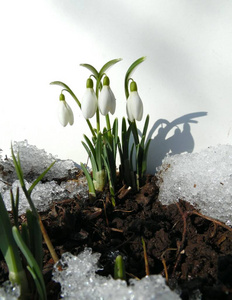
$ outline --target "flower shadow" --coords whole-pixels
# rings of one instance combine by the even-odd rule
[[[155,173],[156,168],[162,164],[162,161],[167,154],[172,155],[179,154],[185,152],[191,153],[194,149],[194,139],[191,133],[191,128],[190,124],[198,123],[198,121],[194,119],[208,115],[207,112],[196,112],[194,113],[186,114],[176,119],[171,122],[165,119],[160,119],[155,122],[148,134],[148,139],[151,138],[151,141],[148,155],[147,164],[147,172],[153,174]],[[173,129],[175,134],[168,137]],[[158,134],[156,134],[154,138],[152,138],[153,134],[158,130]],[[183,129],[181,130],[178,125],[183,125]]]

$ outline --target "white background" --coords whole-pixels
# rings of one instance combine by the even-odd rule
[[[138,67],[133,76],[138,85],[139,92],[144,104],[144,119],[139,125],[141,129],[146,115],[150,113],[150,135],[152,139],[148,170],[153,173],[166,152],[179,153],[185,151],[198,151],[211,145],[232,143],[232,0],[193,0],[189,1],[173,0],[97,0],[47,0],[33,1],[29,0],[13,1],[0,1],[0,25],[1,31],[0,64],[1,87],[0,130],[0,147],[4,153],[9,153],[10,142],[27,139],[29,143],[37,146],[63,159],[71,158],[77,162],[86,162],[87,156],[81,144],[83,133],[89,134],[89,130],[79,108],[71,97],[67,95],[66,99],[74,111],[75,117],[74,125],[63,128],[58,121],[56,113],[60,91],[60,87],[48,85],[52,81],[59,80],[65,82],[76,94],[80,101],[85,90],[85,81],[91,73],[79,65],[83,63],[91,63],[99,70],[104,63],[117,57],[124,60],[112,67],[108,73],[111,80],[111,87],[117,99],[116,115],[120,119],[125,114],[124,75],[131,63],[141,56],[146,56],[147,60]],[[172,124],[164,129],[168,122]]]

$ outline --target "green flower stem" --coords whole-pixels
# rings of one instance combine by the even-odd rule
[[[97,135],[100,131],[100,117],[99,110],[97,107],[96,116],[96,121],[97,131]]]
[[[109,138],[111,135],[111,127],[109,115],[108,113],[105,118],[106,118],[106,125],[108,133]]]
[[[86,120],[91,132],[94,137],[96,136],[95,132],[88,118],[87,120]]]

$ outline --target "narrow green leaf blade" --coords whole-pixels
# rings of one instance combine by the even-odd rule
[[[89,193],[91,197],[95,199],[96,197],[95,187],[94,186],[93,181],[87,169],[84,165],[85,164],[81,163],[81,166],[84,173],[86,177],[89,189]]]
[[[147,115],[146,119],[144,124],[143,133],[142,135],[146,137],[148,127],[149,123],[149,115]]]
[[[43,292],[44,297],[41,299],[46,299],[46,289],[42,273],[41,272],[40,268],[37,263],[35,259],[27,246],[24,242],[17,227],[13,226],[12,230],[15,241],[26,259],[30,269],[32,269],[35,277],[36,279],[39,283],[40,287]]]
[[[22,266],[21,261],[16,243],[15,242],[12,233],[12,228],[7,210],[6,209],[6,208],[2,197],[0,193],[0,245],[0,249],[3,255],[8,267],[10,273],[15,274],[15,278],[16,277],[18,272],[22,271]]]
[[[105,64],[104,64],[99,73],[99,77],[103,77],[102,76],[106,71],[108,69],[115,64],[122,60],[120,57],[119,59],[115,59],[111,60]]]
[[[121,255],[118,255],[115,260],[114,271],[114,279],[117,279],[126,280],[126,276],[125,267],[123,259]]]
[[[97,165],[95,159],[95,158],[86,144],[82,141],[82,144],[86,150],[90,159],[92,168],[93,175],[93,179],[97,179],[95,177],[97,170],[98,172]]]
[[[99,76],[99,73],[98,72],[92,65],[88,64],[83,63],[85,64],[80,64],[80,66],[84,67],[91,71],[92,73],[95,77],[96,78],[100,77]]]
[[[129,80],[132,74],[136,67],[146,59],[146,57],[142,57],[138,59],[133,63],[132,64],[128,69],[125,76],[124,85],[125,93],[127,99],[129,96],[129,88],[128,86]]]
[[[49,83],[52,85],[56,85],[60,86],[70,93],[70,94],[76,102],[81,109],[81,104],[80,102],[72,90],[64,83],[60,81],[56,81]]]

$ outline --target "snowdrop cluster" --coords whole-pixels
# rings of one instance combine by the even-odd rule
[[[86,88],[81,103],[71,89],[65,83],[56,81],[51,83],[63,87],[60,97],[58,112],[58,117],[60,122],[64,127],[68,124],[72,125],[74,122],[74,118],[72,110],[66,101],[63,92],[67,92],[71,95],[78,105],[88,125],[92,135],[91,139],[84,135],[85,140],[82,144],[86,150],[92,165],[92,171],[90,174],[85,165],[81,164],[83,170],[87,178],[90,196],[96,198],[96,192],[102,192],[107,182],[110,191],[112,203],[115,201],[115,191],[117,172],[116,159],[117,151],[119,151],[121,163],[120,172],[123,179],[122,184],[138,190],[139,186],[146,171],[146,161],[150,140],[146,141],[146,133],[149,121],[149,116],[146,118],[142,137],[139,136],[136,121],[141,121],[143,116],[143,104],[138,92],[137,84],[130,76],[137,65],[144,61],[145,57],[141,57],[132,64],[126,73],[125,79],[126,113],[127,113],[128,127],[127,128],[126,119],[122,117],[122,133],[119,138],[118,131],[118,120],[116,117],[111,125],[109,114],[114,115],[116,108],[116,98],[110,86],[110,80],[106,73],[109,67],[119,62],[122,59],[115,59],[108,62],[104,65],[99,72],[92,66],[88,64],[82,64],[81,66],[85,67],[92,72],[86,82]],[[101,131],[100,120],[100,114],[105,117],[106,124]],[[89,120],[96,116],[96,129]],[[134,141],[133,146],[129,145],[130,135],[133,135]],[[135,171],[133,158],[137,159]],[[96,80],[95,89],[93,79]]]
[[[90,78],[87,79],[86,86],[86,90],[82,99],[81,108],[83,115],[85,119],[89,119],[94,116],[98,109],[103,116],[105,116],[109,113],[114,114],[116,107],[116,99],[110,87],[110,81],[108,76],[105,76],[103,80],[103,86],[100,92],[98,99],[95,92],[93,88],[93,80]],[[136,120],[141,121],[143,114],[143,104],[137,90],[137,85],[135,81],[132,81],[130,85],[130,94],[127,100],[126,105],[126,110],[129,122],[132,122]],[[73,126],[74,120],[73,112],[71,108],[65,100],[65,96],[61,93],[60,96],[60,100],[58,110],[58,116],[60,123],[65,127],[68,123]]]

